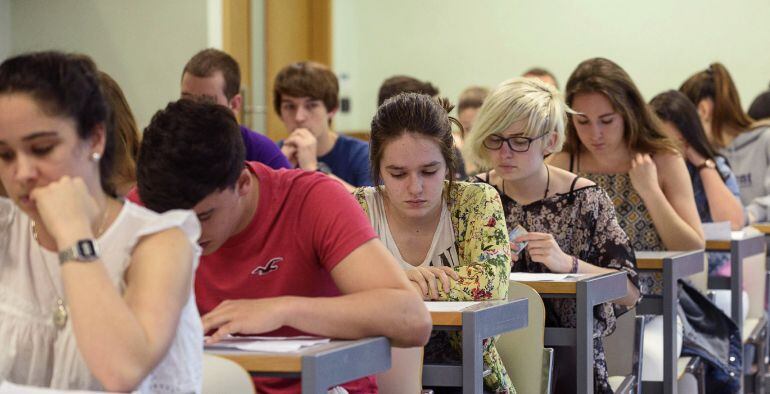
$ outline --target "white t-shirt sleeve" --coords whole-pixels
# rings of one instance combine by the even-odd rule
[[[201,254],[201,249],[197,242],[201,234],[201,229],[200,224],[194,212],[189,210],[173,210],[160,214],[151,212],[152,219],[136,232],[130,245],[136,245],[141,238],[150,235],[157,233],[176,227],[180,228],[186,236],[195,253],[194,254],[193,269],[197,268],[198,262],[198,258]],[[138,207],[143,210],[147,208]]]

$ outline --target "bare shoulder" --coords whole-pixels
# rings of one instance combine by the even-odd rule
[[[569,192],[573,182],[577,176],[576,174],[554,166],[550,162],[549,167],[553,191],[557,193],[565,193]],[[577,179],[574,189],[595,185],[594,181],[581,177]]]
[[[596,185],[597,184],[589,179],[582,177],[580,177],[577,181],[575,187],[577,189]]]
[[[680,154],[673,152],[656,153],[653,157],[653,162],[655,163],[659,177],[663,180],[675,178],[679,178],[683,174],[687,173],[685,160]]]
[[[659,169],[671,169],[686,165],[685,164],[684,159],[679,153],[671,152],[661,152],[656,154],[652,156],[653,161]]]
[[[546,163],[554,167],[565,169],[569,168],[570,157],[569,153],[561,151],[563,152],[558,152],[551,155],[546,159]]]

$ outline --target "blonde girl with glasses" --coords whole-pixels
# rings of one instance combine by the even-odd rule
[[[465,156],[482,168],[489,169],[470,180],[493,185],[501,197],[508,229],[513,230],[521,226],[527,233],[520,232],[511,239],[513,271],[571,273],[602,273],[620,271],[628,273],[627,294],[613,304],[606,304],[597,309],[594,328],[594,392],[611,392],[601,338],[614,330],[616,316],[635,305],[640,297],[634,267],[634,255],[625,232],[618,225],[612,203],[605,192],[591,181],[545,163],[545,157],[560,150],[563,142],[567,111],[571,112],[556,89],[536,79],[515,78],[501,84],[488,96],[480,110],[474,131],[465,142]],[[576,306],[573,299],[546,299],[547,325],[557,327],[576,327]],[[555,392],[574,388],[575,370],[573,349],[559,348],[556,353]],[[517,251],[515,247],[524,243],[524,247]]]

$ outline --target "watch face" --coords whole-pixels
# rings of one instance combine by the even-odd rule
[[[93,258],[97,256],[96,248],[92,240],[82,240],[77,243],[77,248],[80,256],[84,258]]]

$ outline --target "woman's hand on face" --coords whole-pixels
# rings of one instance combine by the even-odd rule
[[[444,293],[450,292],[451,284],[450,280],[459,281],[459,275],[451,267],[430,267],[416,267],[406,271],[407,276],[416,288],[421,293],[424,300],[436,300],[439,298],[438,285],[442,286]]]
[[[93,237],[98,225],[100,209],[96,201],[90,194],[84,181],[80,177],[72,178],[64,176],[58,180],[43,187],[35,188],[30,194],[31,199],[35,204],[38,212],[45,227],[56,242],[59,249],[71,246],[78,240],[84,237]]]
[[[560,273],[571,272],[571,266],[572,258],[561,250],[558,244],[551,234],[545,233],[530,232],[516,238],[513,242],[527,242],[526,248],[532,261],[540,263],[546,266],[551,272]]]
[[[639,195],[642,196],[657,188],[660,189],[657,172],[657,167],[649,154],[641,154],[637,153],[631,161],[631,168],[629,171],[629,175],[632,185]]]

